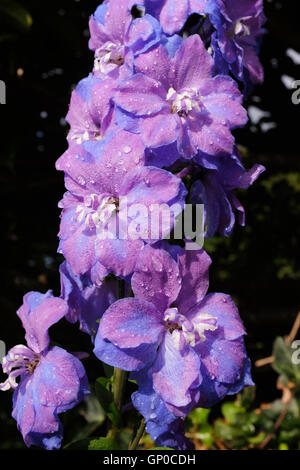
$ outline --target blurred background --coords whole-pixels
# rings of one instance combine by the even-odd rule
[[[15,313],[27,291],[52,289],[59,295],[58,267],[63,258],[56,253],[59,215],[57,204],[64,192],[63,175],[55,170],[55,161],[67,148],[66,135],[68,128],[65,121],[72,87],[92,70],[93,55],[88,49],[88,19],[100,2],[96,0],[46,0],[42,2],[31,0],[0,0],[0,79],[6,83],[6,104],[0,107],[1,126],[0,169],[1,210],[0,305],[0,338],[9,348],[24,341],[22,327]],[[248,351],[253,363],[258,359],[272,354],[273,343],[276,337],[288,334],[300,309],[300,269],[298,244],[300,236],[300,162],[299,158],[300,108],[292,103],[293,82],[300,78],[300,45],[299,20],[295,12],[296,1],[265,0],[265,12],[268,20],[261,50],[261,60],[265,69],[265,83],[256,88],[246,104],[250,118],[247,127],[235,133],[237,141],[243,148],[245,166],[249,168],[255,163],[263,164],[267,170],[249,191],[237,193],[246,210],[247,224],[245,228],[237,227],[230,238],[215,237],[206,243],[205,248],[213,257],[210,290],[230,293],[237,303],[248,333],[247,342]],[[256,386],[256,396],[251,398],[253,409],[280,398],[283,392],[277,386],[278,373],[269,365],[252,368]],[[7,393],[0,395],[0,449],[23,447],[22,441],[11,418],[11,395]],[[62,323],[56,330],[56,340],[70,350],[91,349],[88,338],[69,325]],[[195,417],[191,424],[200,427],[200,422],[210,429],[213,421],[221,418],[226,425],[229,419],[219,407],[210,416]],[[292,428],[299,432],[290,443],[276,442],[273,446],[298,446],[300,441],[300,419]],[[218,440],[227,447],[226,435]],[[96,364],[91,364],[92,373]]]

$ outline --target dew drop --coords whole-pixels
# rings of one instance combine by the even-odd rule
[[[84,186],[86,182],[83,176],[79,175],[77,179],[78,183],[83,186],[83,184]]]
[[[126,153],[126,154],[130,153],[132,149],[131,148],[130,146],[125,146],[123,149],[124,153]]]

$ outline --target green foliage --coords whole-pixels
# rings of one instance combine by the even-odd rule
[[[282,337],[278,337],[275,341],[273,347],[273,351],[274,361],[272,365],[274,369],[281,377],[281,382],[286,385],[289,382],[293,382],[300,391],[300,365],[293,364],[292,357],[295,351],[291,346],[287,344]]]
[[[212,420],[211,411],[199,408],[192,411],[188,418],[189,425],[188,434],[200,448],[215,449],[219,448],[230,449],[242,449],[263,448],[284,450],[295,449],[300,449],[300,366],[293,363],[292,356],[295,351],[282,337],[276,337],[273,346],[273,352],[274,360],[272,364],[273,369],[279,374],[278,383],[278,388],[282,389],[284,393],[282,399],[277,399],[270,403],[264,404],[257,408],[255,394],[255,387],[247,387],[238,395],[234,401],[226,401],[221,406],[221,417]]]
[[[95,387],[95,392],[98,399],[106,415],[112,423],[112,424],[116,426],[120,426],[121,422],[121,416],[114,402],[113,394],[111,390],[111,385],[112,383],[111,378],[101,377],[96,380]]]
[[[74,442],[64,448],[67,450],[119,450],[119,447],[117,442],[112,440],[108,438],[101,437],[97,439],[85,439],[75,442]]]

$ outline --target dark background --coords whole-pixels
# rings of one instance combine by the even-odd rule
[[[55,162],[66,148],[67,127],[64,118],[67,112],[72,87],[92,70],[93,55],[88,49],[88,18],[100,1],[66,0],[22,1],[0,0],[0,79],[5,81],[7,88],[7,104],[0,107],[1,127],[0,187],[1,191],[0,320],[0,339],[6,342],[8,348],[24,341],[23,329],[14,311],[22,304],[22,296],[29,290],[45,291],[51,288],[59,295],[58,267],[63,258],[56,253],[59,216],[57,204],[64,191],[63,175],[55,170]],[[250,168],[255,162],[265,165],[267,170],[253,187],[238,194],[246,209],[247,228],[236,227],[233,235],[227,239],[217,236],[204,246],[213,258],[210,290],[230,293],[237,303],[248,332],[247,345],[252,361],[270,354],[274,337],[288,333],[299,309],[299,287],[300,271],[298,241],[300,234],[300,167],[299,160],[300,106],[293,105],[291,99],[293,91],[286,86],[289,79],[300,79],[300,55],[295,63],[287,54],[288,48],[300,52],[299,22],[295,9],[297,1],[265,1],[265,11],[268,18],[267,31],[262,43],[261,60],[265,69],[265,83],[256,87],[246,106],[254,106],[267,114],[236,133],[237,142],[244,147],[245,155],[244,165]],[[23,446],[14,424],[10,418],[11,396],[7,393],[0,395],[0,448]],[[257,401],[271,401],[276,395],[276,375],[269,367],[252,370],[257,386]],[[55,339],[69,350],[91,348],[87,337],[78,333],[76,329],[63,323],[55,329]]]

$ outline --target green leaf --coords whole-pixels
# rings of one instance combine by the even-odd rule
[[[112,402],[110,405],[110,410],[111,411],[107,412],[107,416],[110,420],[115,426],[120,427],[121,423],[121,417],[120,413],[117,408],[115,404],[115,403]]]
[[[109,390],[111,383],[110,379],[103,377],[101,377],[96,380],[95,385],[95,392],[100,404],[105,412],[106,415],[115,426],[119,426],[121,422],[121,416],[114,402],[113,393]]]
[[[108,438],[100,437],[100,438],[92,440],[91,439],[88,446],[88,450],[120,450],[120,448],[117,442],[112,440]]]
[[[22,32],[25,32],[29,30],[33,22],[32,17],[28,11],[18,2],[13,0],[1,0],[0,7],[0,16],[4,15],[11,24],[12,22],[14,26]]]
[[[209,415],[211,410],[202,408],[196,408],[190,413],[188,417],[190,421],[191,421],[193,425],[207,424]]]
[[[114,372],[114,368],[111,366],[104,363],[103,362],[103,366],[104,372],[107,378],[111,378],[112,377]]]
[[[235,437],[236,434],[235,429],[221,420],[216,420],[215,425],[215,432],[217,436],[221,439],[227,440],[228,441],[232,441]]]
[[[289,450],[289,448],[288,444],[284,443],[280,443],[278,447],[279,450]]]
[[[204,425],[201,425],[199,430],[195,433],[195,437],[203,443],[208,448],[212,446],[214,440],[212,430],[212,426],[211,426],[207,424],[202,424]]]
[[[93,424],[98,423],[99,425],[103,423],[105,419],[105,415],[104,411],[97,398],[94,394],[91,394],[86,397],[84,401],[85,405],[85,409],[81,410],[80,413],[85,419],[88,423],[92,423]]]
[[[295,384],[300,385],[300,366],[292,363],[292,357],[294,350],[288,345],[287,345],[282,337],[278,337],[275,341],[273,347],[273,351],[274,361],[272,366],[276,372],[282,375],[285,380],[294,382]]]
[[[256,390],[254,386],[248,386],[250,387],[245,387],[238,397],[238,403],[243,407],[247,409],[249,409],[253,403],[255,396]]]
[[[105,411],[110,411],[110,405],[113,401],[113,393],[109,390],[109,386],[110,382],[109,379],[102,377],[96,379],[95,386],[95,392],[98,400],[101,405]]]
[[[83,439],[69,444],[64,447],[65,450],[120,450],[119,444],[110,439],[102,437],[101,437],[97,439]]]
[[[245,408],[232,402],[226,402],[228,403],[223,403],[222,406],[221,410],[224,417],[228,423],[233,425],[237,423],[238,420],[240,415],[244,414],[246,412]]]
[[[249,437],[248,440],[249,443],[252,444],[257,445],[263,442],[266,437],[266,433],[262,431],[259,434],[253,437]]]

